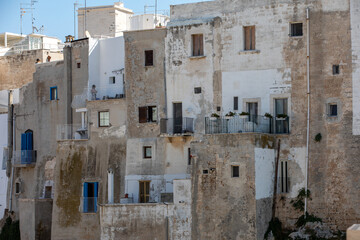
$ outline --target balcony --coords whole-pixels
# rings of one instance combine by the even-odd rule
[[[248,116],[244,116],[222,117],[217,118],[213,117],[205,117],[205,134],[213,134],[236,133],[257,133],[280,134],[285,134],[289,133],[289,117],[283,119],[277,118],[268,118],[264,116],[256,115],[252,115]]]
[[[58,125],[57,128],[57,135],[56,133],[57,139],[58,141],[65,140],[87,140],[88,138],[88,131],[87,126],[84,126],[80,124],[67,124],[63,125]]]
[[[194,132],[194,119],[192,118],[169,118],[165,119],[161,119],[160,122],[160,128],[161,134],[174,135],[192,135]]]
[[[34,167],[36,163],[36,151],[34,150],[16,150],[14,153],[12,162],[15,168],[16,167]]]

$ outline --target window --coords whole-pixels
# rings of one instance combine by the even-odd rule
[[[113,76],[111,77],[109,77],[109,84],[115,84],[115,77]]]
[[[234,178],[238,178],[239,176],[239,166],[231,166],[232,173],[232,177]]]
[[[21,134],[21,164],[31,164],[33,163],[35,159],[34,159],[35,157],[33,149],[33,131],[31,130],[27,130],[26,132]]]
[[[204,170],[203,169],[203,174],[208,174],[209,173],[208,169]]]
[[[102,111],[104,112],[99,112],[98,118],[100,119],[98,119],[99,123],[99,127],[106,127],[110,126],[109,117],[109,112],[107,111]]]
[[[195,88],[194,89],[194,93],[196,94],[200,94],[201,92],[201,87],[197,87]]]
[[[219,106],[217,106],[217,111],[221,111],[221,107]]]
[[[276,119],[275,124],[275,132],[279,134],[282,134],[289,133],[289,122],[288,117],[284,117],[284,115],[287,116],[288,114],[288,99],[286,98],[282,98],[284,99],[275,99],[275,115]]]
[[[337,104],[329,104],[329,116],[334,117],[338,115],[338,111]]]
[[[248,27],[244,27],[244,49],[245,51],[250,50],[255,50],[255,26],[246,26]]]
[[[98,182],[84,182],[83,188],[83,201],[84,199],[83,206],[83,212],[86,213],[93,213],[97,212],[97,208],[98,188]]]
[[[21,193],[21,189],[20,186],[21,188],[21,183],[20,182],[16,182],[15,187],[15,194],[20,194]]]
[[[234,111],[238,110],[238,97],[234,97],[234,105],[233,110],[236,110]]]
[[[195,34],[193,35],[192,36],[192,56],[202,56],[204,55],[203,42],[203,34]]]
[[[191,152],[191,148],[188,148],[188,165],[191,165],[191,157],[192,159]]]
[[[146,50],[145,53],[145,66],[153,66],[153,50]]]
[[[152,158],[152,147],[150,146],[144,146],[143,149],[143,158],[148,159],[148,158]]]
[[[340,66],[338,65],[333,65],[333,75],[337,75],[340,74]]]
[[[49,198],[47,199],[52,198],[52,186],[45,186],[45,191],[44,198]]]
[[[57,88],[56,86],[54,87],[50,87],[50,100],[57,100],[58,98]]]
[[[248,102],[247,105],[247,111],[250,115],[249,116],[249,121],[256,123],[258,122],[258,103],[256,102]]]
[[[299,36],[303,36],[303,24],[301,23],[290,23],[290,36],[294,37]]]
[[[79,61],[77,64],[77,68],[81,68],[81,63]]]
[[[139,123],[156,122],[157,122],[157,107],[155,106],[148,106],[146,107],[139,107]]]
[[[280,192],[283,193],[288,193],[289,191],[289,187],[288,170],[287,161],[282,161],[280,167]]]
[[[142,203],[147,203],[149,202],[150,190],[150,181],[139,181],[139,202]]]

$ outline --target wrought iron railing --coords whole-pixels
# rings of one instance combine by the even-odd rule
[[[15,166],[22,166],[35,165],[36,163],[36,151],[34,150],[16,150],[14,153],[12,162],[14,165]]]
[[[160,122],[160,128],[161,134],[170,134],[168,135],[178,134],[185,135],[194,133],[194,119],[185,117],[186,118],[171,118],[161,119]]]
[[[58,125],[57,128],[57,140],[75,140],[88,139],[88,131],[87,126],[83,126],[80,124],[67,124],[63,125]]]
[[[208,134],[236,133],[246,133],[250,132],[267,133],[271,134],[276,133],[278,134],[289,133],[289,118],[281,119],[273,118],[269,118],[264,116],[256,115],[250,115],[246,116],[242,116],[222,117],[217,118],[215,117],[205,117],[205,133]]]

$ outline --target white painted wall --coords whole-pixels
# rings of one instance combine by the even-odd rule
[[[6,114],[0,114],[0,164],[0,214],[0,218],[3,216],[4,210],[6,207],[6,199],[7,185],[8,179],[6,175],[6,170],[2,169],[3,163],[3,148],[8,146],[7,145],[7,130],[8,124],[7,125],[8,118],[7,120],[8,115]]]
[[[243,104],[245,99],[252,99],[259,98],[262,100],[258,103],[259,115],[263,115],[266,113],[274,114],[271,108],[271,95],[279,94],[290,93],[291,89],[291,84],[288,83],[291,81],[291,69],[286,69],[287,75],[275,69],[269,69],[267,70],[237,71],[238,72],[222,72],[222,93],[223,113],[225,114],[230,111],[234,111],[233,107],[234,97],[238,97],[239,109],[237,112],[247,111],[246,106]]]
[[[161,15],[157,15],[157,22],[155,22],[155,14],[143,14],[141,15],[137,15],[133,16],[130,18],[131,22],[130,30],[132,31],[137,30],[154,29],[156,25],[157,26],[166,26],[167,22],[169,21],[169,17],[167,16]]]
[[[97,92],[97,98],[103,99],[103,96],[115,97],[116,94],[124,94],[123,74],[123,70],[125,65],[124,44],[124,39],[122,36],[120,37],[104,39],[97,39],[91,38],[89,42],[90,42],[89,60],[89,88],[88,93],[91,98],[90,92],[92,85],[96,85]],[[115,77],[115,84],[110,84],[109,79],[111,77]]]
[[[275,150],[269,149],[255,148],[255,176],[256,196],[256,200],[272,197],[273,195],[274,180],[275,158]]]
[[[350,7],[351,14],[351,39],[352,51],[353,59],[352,57],[353,65],[353,74],[352,72],[353,90],[353,135],[360,135],[360,13],[359,15],[360,7],[360,1],[356,0],[350,0],[351,8]]]

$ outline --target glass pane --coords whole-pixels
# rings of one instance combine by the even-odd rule
[[[155,122],[157,121],[157,107],[152,107],[152,121]]]

